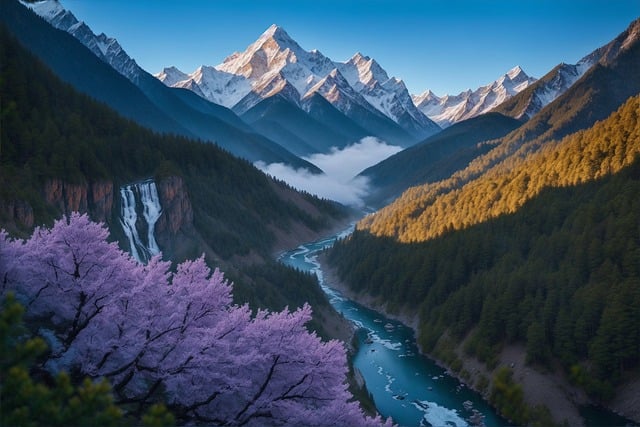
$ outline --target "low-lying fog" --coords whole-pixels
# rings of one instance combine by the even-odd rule
[[[258,161],[255,165],[264,172],[286,182],[297,189],[309,192],[323,198],[335,200],[343,204],[355,207],[364,207],[363,199],[370,191],[369,179],[362,177],[355,177],[358,173],[371,166],[402,150],[401,147],[390,145],[374,137],[367,137],[342,149],[332,148],[330,153],[318,153],[304,158],[324,171],[324,174],[312,174],[306,169],[295,169],[290,166],[280,163],[267,164]]]

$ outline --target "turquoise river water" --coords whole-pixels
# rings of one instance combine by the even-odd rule
[[[334,308],[357,326],[358,349],[353,361],[355,367],[361,374],[379,412],[385,417],[391,416],[396,423],[402,426],[450,426],[455,427],[481,425],[500,427],[510,424],[504,419],[475,392],[450,375],[433,361],[419,353],[415,341],[414,331],[400,322],[388,318],[376,311],[367,308],[345,297],[326,282],[317,257],[321,251],[333,245],[337,238],[345,237],[350,233],[350,229],[325,239],[302,245],[295,249],[282,254],[278,259],[283,263],[304,271],[314,272]],[[610,412],[592,408],[590,413],[585,413],[587,425],[625,425],[627,421]]]

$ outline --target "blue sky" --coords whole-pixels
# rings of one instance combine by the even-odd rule
[[[404,80],[411,93],[418,94],[429,88],[439,95],[452,94],[489,83],[514,66],[519,65],[530,75],[540,77],[560,62],[575,63],[583,56],[615,37],[640,15],[640,0],[316,0],[236,0],[230,1],[206,0],[61,0],[62,4],[97,33],[103,32],[118,39],[125,49],[144,68],[152,74],[171,64],[186,72],[191,72],[200,65],[216,65],[234,51],[242,51],[273,23],[282,27],[306,50],[317,49],[336,61],[345,61],[358,51],[374,58],[392,75]]]

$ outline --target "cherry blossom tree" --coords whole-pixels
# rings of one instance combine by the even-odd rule
[[[170,271],[171,264],[156,256],[143,266],[108,240],[108,231],[104,225],[91,222],[87,216],[75,213],[56,222],[51,229],[37,228],[29,240],[11,239],[0,230],[0,281],[2,292],[13,291],[27,308],[27,318],[39,326],[38,333],[47,340],[52,350],[45,367],[52,371],[67,369],[97,378],[108,378],[120,403],[138,404],[139,411],[162,399],[182,421],[198,421],[211,425],[382,425],[381,417],[366,417],[348,391],[345,380],[347,369],[345,348],[339,341],[324,342],[304,327],[311,318],[311,308],[307,304],[294,312],[286,309],[278,313],[260,311],[253,316],[249,307],[232,305],[232,286],[219,270],[210,271],[203,257],[178,265],[175,272]]]

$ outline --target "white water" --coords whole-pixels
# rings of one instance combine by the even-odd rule
[[[147,247],[150,254],[154,255],[160,252],[154,235],[155,225],[162,212],[156,185],[152,180],[138,184],[138,187],[141,195],[141,199],[144,209],[143,214],[147,223],[148,230],[147,233]]]
[[[127,185],[120,188],[121,200],[121,209],[120,222],[125,233],[128,239],[132,256],[141,263],[146,263],[152,257],[160,252],[155,236],[155,225],[162,212],[155,181],[149,180],[141,182]],[[138,229],[138,206],[142,207],[145,226],[147,231],[145,242],[140,236]]]
[[[280,261],[294,268],[315,273],[323,290],[334,308],[358,328],[356,335],[359,344],[352,364],[361,374],[378,410],[384,417],[391,416],[399,426],[441,427],[486,426],[495,427],[511,425],[508,421],[503,419],[476,393],[461,383],[433,361],[421,355],[417,348],[413,331],[401,323],[346,298],[327,281],[317,257],[321,251],[332,246],[335,240],[346,237],[353,231],[353,227],[329,238],[302,245],[280,255]],[[637,425],[605,409],[590,406],[581,408],[581,414],[587,426]]]
[[[142,245],[141,243],[136,226],[137,218],[137,214],[135,210],[135,196],[131,186],[120,187],[121,201],[121,209],[120,222],[129,241],[131,254],[136,260],[141,261],[141,258],[137,248]]]
[[[331,246],[337,238],[346,237],[351,232],[351,228],[333,237],[303,245],[280,256],[282,262],[295,268],[315,273],[324,292],[335,309],[358,328],[356,335],[359,344],[352,365],[361,373],[378,411],[385,417],[390,416],[399,426],[440,426],[457,427],[483,425],[497,427],[509,424],[495,413],[480,396],[462,385],[432,361],[419,354],[412,330],[399,322],[388,318],[345,297],[327,281],[317,257],[322,250]],[[473,409],[466,409],[464,405],[467,400],[473,402]],[[481,412],[477,421],[471,419],[476,409]]]

